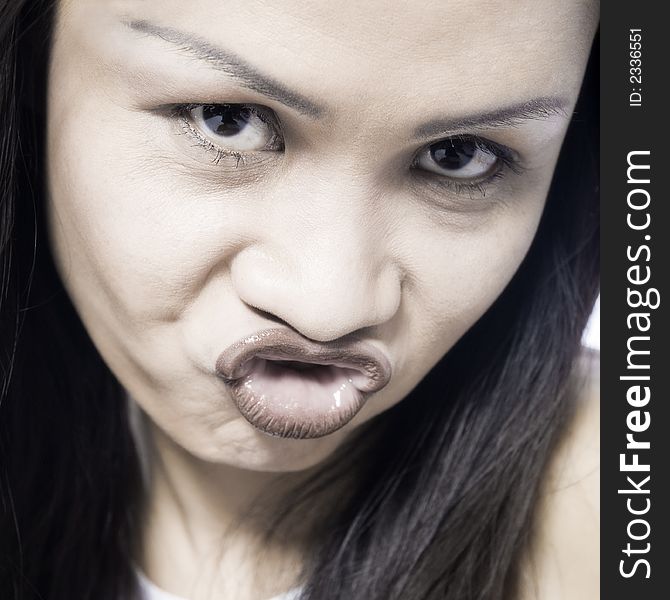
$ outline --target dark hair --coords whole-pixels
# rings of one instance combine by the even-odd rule
[[[516,275],[493,305],[402,402],[368,422],[362,430],[376,433],[364,444],[352,439],[348,463],[332,461],[291,497],[292,511],[302,510],[316,494],[357,465],[357,485],[323,525],[323,533],[307,570],[304,597],[315,599],[509,600],[516,597],[520,559],[529,539],[540,485],[552,451],[574,408],[575,392],[571,382],[583,330],[597,295],[599,267],[598,144],[598,39],[596,35],[578,103],[565,139],[537,236]],[[54,0],[0,0],[0,265],[0,383],[0,596],[5,600],[123,600],[137,597],[137,583],[132,565],[143,497],[138,455],[131,436],[124,392],[91,342],[53,267],[44,220],[45,170],[46,79]],[[291,511],[287,508],[277,515],[277,526]]]

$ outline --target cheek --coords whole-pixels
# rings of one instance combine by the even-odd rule
[[[524,258],[533,240],[542,212],[547,190],[543,188],[529,193],[512,209],[494,211],[482,219],[475,217],[467,227],[464,219],[459,218],[457,226],[427,224],[429,220],[406,218],[395,236],[399,241],[398,256],[402,256],[407,277],[403,289],[402,312],[394,341],[395,354],[398,358],[392,388],[381,392],[366,408],[366,419],[383,412],[407,396],[411,391],[497,299],[514,275]]]
[[[503,291],[521,264],[533,240],[542,212],[546,190],[536,189],[514,205],[494,212],[482,222],[470,228],[453,228],[424,230],[421,236],[423,243],[415,247],[410,256],[410,268],[413,276],[407,290],[409,310],[411,314],[411,341],[417,348],[412,361],[422,374],[428,371],[485,312]]]
[[[120,380],[140,398],[150,389],[162,394],[183,390],[183,381],[189,380],[189,393],[194,394],[199,385],[183,352],[183,316],[194,303],[213,269],[234,253],[240,237],[242,213],[216,197],[198,195],[165,156],[156,156],[157,144],[144,139],[135,126],[140,123],[112,105],[78,100],[74,106],[55,101],[48,125],[48,218],[51,246],[58,271],[82,321],[102,355]],[[104,119],[92,118],[101,113],[93,108],[104,106]]]
[[[443,314],[453,319],[465,317],[478,318],[498,296],[510,280],[520,264],[531,242],[535,229],[534,219],[532,226],[527,223],[512,223],[507,227],[498,227],[486,235],[478,236],[466,240],[455,237],[448,246],[445,255],[446,260],[440,261],[441,276],[434,270],[429,270],[428,275],[432,281],[440,282],[434,289],[442,291],[439,300],[436,296],[433,301]]]
[[[56,106],[49,127],[49,223],[54,255],[63,278],[75,299],[81,298],[84,310],[90,309],[92,295],[133,323],[176,320],[188,306],[201,280],[206,277],[212,261],[233,248],[239,238],[234,232],[238,229],[232,214],[225,214],[224,202],[215,207],[210,199],[199,198],[192,188],[186,190],[165,157],[155,155],[157,146],[137,134],[137,122],[125,116],[123,110],[108,106],[103,119],[92,119],[97,113],[84,101],[75,108]]]

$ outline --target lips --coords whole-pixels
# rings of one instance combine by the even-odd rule
[[[374,347],[361,341],[320,343],[309,340],[288,329],[270,328],[239,340],[222,352],[216,362],[216,371],[230,389],[233,400],[243,416],[257,429],[274,436],[303,439],[321,437],[340,429],[358,413],[370,395],[386,386],[391,376],[391,365],[386,355]]]

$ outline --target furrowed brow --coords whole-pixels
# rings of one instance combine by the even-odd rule
[[[263,74],[253,66],[234,53],[213,44],[195,35],[168,27],[160,26],[145,20],[132,20],[122,19],[123,24],[135,31],[159,38],[176,47],[182,53],[189,57],[206,62],[213,68],[226,74],[239,82],[246,87],[260,93],[312,118],[320,118],[326,112],[325,108],[300,93],[290,90],[280,82],[269,76]]]
[[[304,115],[317,119],[322,117],[329,112],[326,108],[298,92],[289,89],[282,83],[270,76],[262,74],[258,69],[234,53],[218,46],[196,35],[169,27],[161,26],[142,19],[122,19],[123,24],[137,32],[161,39],[175,47],[186,56],[202,61],[233,78],[249,89],[256,91],[289,107]],[[536,98],[514,105],[485,112],[456,117],[450,117],[434,119],[415,128],[413,138],[417,140],[452,135],[465,130],[517,127],[527,121],[548,119],[556,115],[568,116],[565,108],[568,104],[567,99],[557,96],[548,96]]]
[[[505,128],[518,126],[529,120],[541,120],[548,119],[555,115],[568,116],[565,107],[569,104],[565,98],[553,97],[538,97],[522,103],[493,110],[489,112],[477,113],[460,117],[451,117],[433,120],[416,128],[413,135],[414,139],[421,139],[433,137],[440,135],[448,135],[465,130],[478,129]]]

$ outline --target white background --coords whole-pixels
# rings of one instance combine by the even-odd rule
[[[595,307],[583,336],[583,343],[588,346],[596,349],[600,349],[600,295],[596,302]]]

